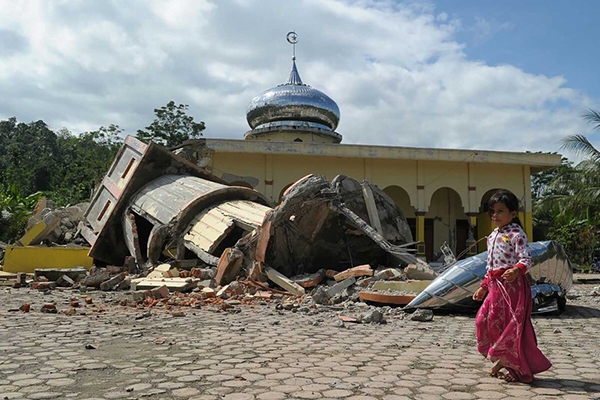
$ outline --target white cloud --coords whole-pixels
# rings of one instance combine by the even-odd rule
[[[386,145],[471,148],[524,151],[559,151],[559,140],[568,134],[586,132],[587,128],[580,112],[594,106],[589,98],[569,87],[562,76],[543,76],[509,65],[491,66],[480,60],[468,60],[454,36],[462,21],[437,12],[431,4],[419,2],[311,0],[288,2],[273,0],[207,1],[84,1],[0,0],[0,42],[0,49],[8,49],[0,54],[0,119],[16,116],[22,122],[42,119],[56,130],[65,127],[76,133],[118,123],[130,135],[152,123],[154,110],[171,100],[190,105],[189,114],[206,123],[208,137],[242,138],[248,128],[244,113],[252,97],[287,80],[291,65],[292,47],[284,40],[287,32],[295,29],[300,39],[296,49],[298,68],[304,82],[330,95],[340,106],[342,117],[337,131],[344,136],[344,142]],[[493,34],[509,26],[479,19],[479,30]]]

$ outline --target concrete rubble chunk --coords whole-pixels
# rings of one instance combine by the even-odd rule
[[[407,279],[422,280],[432,280],[437,277],[437,273],[432,269],[429,266],[420,264],[419,265],[411,264],[404,268],[404,273]]]
[[[58,286],[65,287],[70,287],[74,285],[74,280],[72,279],[67,275],[62,275],[62,276],[58,278],[56,282]]]
[[[385,322],[385,320],[384,316],[382,312],[376,309],[371,309],[362,315],[360,319],[362,323],[371,323],[380,324]]]
[[[364,264],[348,269],[337,274],[333,277],[336,282],[339,282],[351,277],[372,276],[374,272],[369,264]]]
[[[375,280],[400,280],[405,279],[405,275],[399,270],[395,268],[389,268],[385,269],[376,271],[375,272],[373,276]]]
[[[291,293],[296,295],[301,296],[305,294],[305,289],[301,286],[289,279],[284,275],[272,268],[266,267],[265,271],[267,275],[270,280]]]
[[[326,293],[329,298],[333,297],[335,294],[339,293],[352,285],[356,282],[356,278],[352,277],[340,282],[339,282],[332,286],[327,289],[326,288]]]
[[[111,278],[110,273],[104,269],[98,268],[92,268],[89,274],[85,278],[80,281],[80,285],[88,287],[94,287],[98,288],[104,282]]]
[[[124,272],[114,276],[100,284],[100,290],[101,290],[105,291],[112,290],[116,287],[122,282],[124,281],[127,276],[128,275]]]
[[[215,284],[220,285],[227,284],[233,281],[238,275],[240,271],[244,257],[244,253],[238,249],[234,248],[226,248],[219,260],[217,267],[217,272],[215,278]]]
[[[81,275],[85,275],[89,272],[83,267],[74,267],[76,268],[60,269],[34,269],[34,279],[38,279],[40,277],[45,277],[49,280],[53,281],[57,281],[61,276],[65,275],[76,282]]]
[[[169,264],[160,264],[154,268],[152,272],[150,272],[145,278],[152,279],[159,279],[165,277],[169,278],[174,277],[179,277],[179,270],[173,266]]]
[[[189,291],[197,287],[199,279],[193,278],[177,278],[164,278],[158,279],[136,278],[130,280],[130,288],[133,290],[145,290],[154,289],[158,287],[165,286],[169,288],[170,290],[182,292]]]
[[[330,297],[327,293],[326,287],[322,286],[318,286],[317,288],[312,291],[311,296],[313,300],[316,304],[322,304],[324,305],[331,304]]]
[[[322,269],[312,274],[307,274],[299,275],[289,278],[294,282],[306,289],[315,287],[320,284],[323,280],[325,276],[325,273]]]
[[[382,291],[362,290],[359,294],[360,299],[366,302],[375,303],[379,305],[389,304],[394,305],[405,305],[409,303],[415,298],[415,294],[413,293]]]
[[[426,309],[418,309],[410,316],[410,320],[413,321],[425,322],[432,321],[434,317],[434,314],[432,310]]]

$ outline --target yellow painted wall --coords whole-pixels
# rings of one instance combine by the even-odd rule
[[[89,248],[80,247],[76,248],[72,247],[61,247],[11,246],[6,248],[3,269],[6,272],[18,272],[33,273],[35,269],[66,269],[81,266],[89,269],[93,263],[93,259],[88,256]]]
[[[356,150],[356,146],[337,145],[337,156],[319,155],[319,148],[308,154],[295,154],[294,146],[289,147],[289,154],[274,153],[269,154],[236,152],[230,147],[224,152],[215,151],[210,164],[214,173],[219,176],[224,172],[241,176],[251,176],[260,180],[257,189],[277,202],[282,191],[292,183],[308,174],[323,175],[330,180],[340,173],[361,181],[365,179],[383,189],[392,187],[392,197],[400,206],[406,217],[415,217],[415,211],[427,211],[427,219],[439,216],[443,219],[434,225],[434,247],[436,251],[447,238],[456,219],[468,219],[467,213],[477,214],[476,240],[488,235],[491,229],[488,213],[481,214],[483,197],[492,189],[505,188],[515,193],[528,213],[521,217],[527,234],[531,237],[531,209],[529,187],[529,167],[518,164],[500,164],[476,162],[472,159],[453,161],[401,159],[381,158],[378,152],[385,152],[386,148],[374,150],[365,148],[365,157],[348,157]],[[447,211],[441,212],[448,207],[447,197],[433,198],[437,190],[450,187],[456,197],[452,201],[450,218]],[[281,151],[287,144],[274,142],[268,145]],[[425,210],[418,210],[418,196],[424,196],[420,203],[425,205]],[[478,246],[479,251],[485,251],[485,241],[481,241]],[[417,190],[418,185],[424,185],[424,190]],[[241,142],[230,146],[243,146]],[[273,182],[266,186],[265,181]]]

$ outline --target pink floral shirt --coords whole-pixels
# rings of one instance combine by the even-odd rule
[[[528,243],[526,235],[522,228],[517,223],[511,223],[501,228],[497,228],[488,236],[487,241],[488,254],[487,259],[487,270],[494,270],[518,267],[522,266],[526,271],[533,266],[533,261],[528,248]]]
[[[518,224],[511,223],[501,228],[497,228],[487,237],[487,245],[488,251],[486,268],[488,272],[481,286],[486,287],[489,281],[490,275],[501,271],[508,268],[518,267],[524,275],[533,265],[533,261],[528,248],[528,242],[526,234]]]

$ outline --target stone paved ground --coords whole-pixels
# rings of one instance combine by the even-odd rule
[[[485,375],[490,366],[475,350],[473,315],[436,315],[432,322],[412,322],[397,310],[387,315],[387,325],[341,323],[338,315],[348,315],[349,310],[321,309],[277,310],[273,304],[235,306],[226,312],[211,308],[183,309],[184,316],[174,317],[172,313],[156,310],[144,318],[144,310],[118,305],[118,299],[131,294],[90,292],[86,294],[68,290],[45,294],[28,289],[0,288],[0,399],[224,399],[228,400],[327,399],[369,400],[374,399],[600,399],[600,297],[588,296],[598,283],[574,287],[565,313],[560,316],[535,316],[534,322],[541,348],[555,364],[551,370],[539,375],[533,384],[509,384]],[[70,298],[93,297],[93,303],[79,309],[75,315],[40,313],[43,302],[56,301],[59,310],[68,309]],[[13,311],[25,301],[32,304],[32,312]]]

